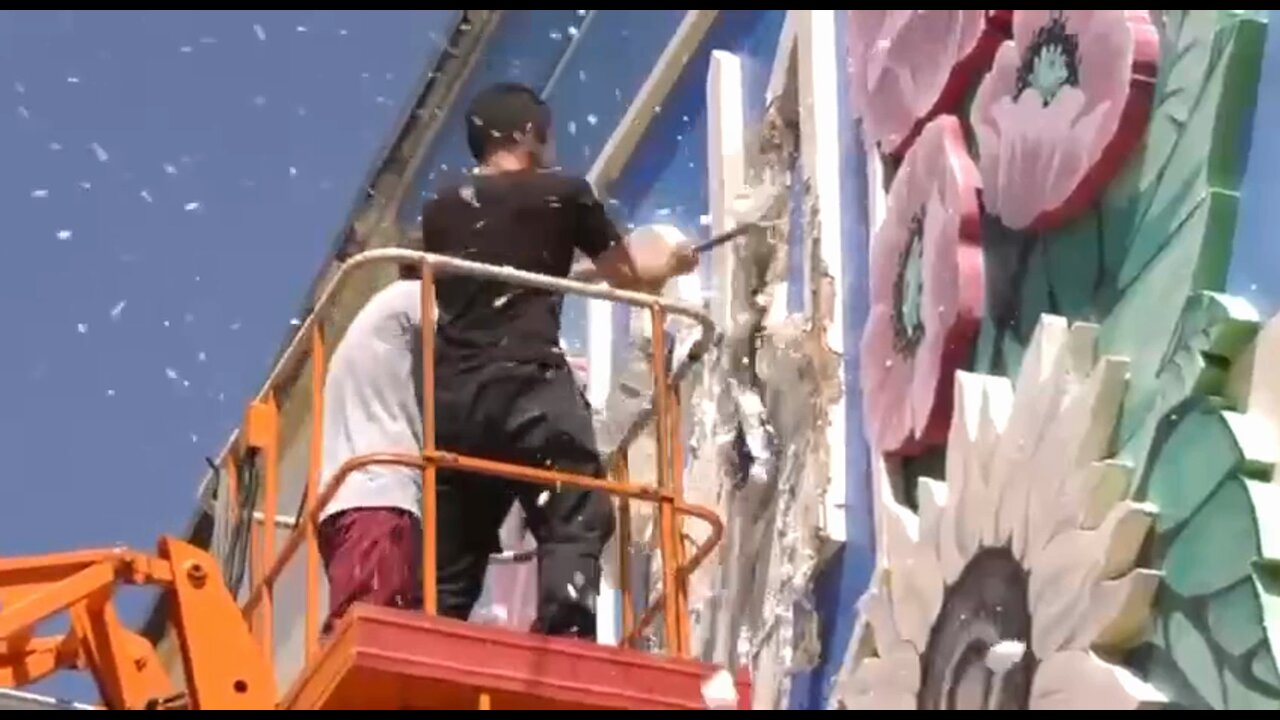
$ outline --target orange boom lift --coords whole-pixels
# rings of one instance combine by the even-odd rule
[[[699,358],[712,342],[716,329],[702,309],[640,294],[406,250],[373,250],[351,258],[335,276],[248,411],[237,446],[240,451],[254,450],[265,467],[261,509],[270,524],[278,504],[279,418],[273,396],[284,378],[311,360],[311,444],[304,507],[294,531],[277,554],[272,531],[255,533],[252,589],[242,606],[236,603],[217,562],[206,551],[172,538],[162,538],[155,557],[119,548],[0,560],[0,689],[25,687],[61,670],[87,670],[99,686],[102,706],[111,709],[706,709],[703,685],[722,670],[690,659],[686,580],[720,540],[724,526],[714,511],[682,501],[678,399],[674,387],[692,365],[689,359],[668,374],[664,333],[655,331],[652,354],[655,393],[652,404],[627,437],[652,420],[657,428],[657,486],[630,484],[623,451],[616,452],[610,478],[588,477],[464,456],[434,446],[434,325],[423,323],[423,452],[419,455],[386,453],[355,457],[340,468],[325,493],[319,493],[325,350],[322,325],[342,286],[359,268],[373,264],[419,264],[423,270],[422,318],[434,317],[434,271],[446,271],[648,308],[654,328],[662,328],[669,314],[697,320],[703,334],[688,357]],[[618,498],[623,638],[618,648],[436,617],[435,480],[440,466],[504,476],[514,481],[599,489]],[[347,475],[375,463],[419,467],[423,485],[423,613],[356,605],[322,646],[320,638],[319,560],[315,530],[319,513]],[[301,551],[306,551],[305,665],[289,689],[278,690],[273,662],[273,590],[288,561]],[[157,586],[165,591],[182,665],[181,686],[167,674],[151,642],[119,623],[111,595],[120,583]],[[628,584],[629,508],[632,500],[657,503],[662,577],[659,599],[636,617],[633,589]],[[637,639],[662,617],[664,655],[636,650]],[[680,528],[686,515],[708,524],[708,540],[686,549]],[[70,629],[58,637],[36,637],[36,624],[63,612],[70,616]],[[749,683],[741,673],[735,680],[738,709],[749,709]],[[227,462],[227,489],[233,502],[238,496],[235,462]]]

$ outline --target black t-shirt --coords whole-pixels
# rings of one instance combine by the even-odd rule
[[[427,252],[558,277],[568,277],[576,248],[593,259],[622,238],[589,184],[584,179],[549,171],[528,171],[474,176],[443,189],[424,208],[422,216],[424,248]],[[439,371],[464,370],[504,361],[564,363],[559,343],[562,296],[546,291],[468,277],[442,275],[436,279],[439,314],[436,358]]]

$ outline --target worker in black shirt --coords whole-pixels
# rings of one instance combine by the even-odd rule
[[[425,206],[421,219],[425,251],[558,277],[569,277],[576,248],[592,260],[594,268],[575,277],[600,280],[624,289],[655,290],[671,277],[695,269],[697,256],[689,249],[650,246],[629,248],[586,180],[550,170],[552,146],[550,110],[532,90],[516,84],[497,84],[476,95],[466,116],[468,144],[480,168],[463,182],[441,189]],[[436,407],[438,448],[463,454],[602,477],[604,472],[596,445],[590,409],[576,383],[559,344],[562,297],[555,293],[444,273],[437,281]],[[499,549],[498,530],[514,501],[519,501],[538,545],[539,583],[536,632],[594,639],[601,554],[615,527],[611,500],[604,494],[563,487],[555,489],[453,471],[438,473],[438,602],[440,614],[466,620],[481,592],[489,555]]]

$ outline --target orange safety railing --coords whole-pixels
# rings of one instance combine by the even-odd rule
[[[272,649],[272,606],[274,586],[290,560],[306,546],[305,659],[309,664],[318,652],[320,608],[318,583],[319,561],[316,533],[320,513],[352,472],[371,465],[395,465],[419,468],[422,472],[423,600],[425,612],[436,613],[436,471],[443,467],[551,486],[566,485],[605,492],[619,498],[620,589],[622,598],[623,646],[630,646],[662,613],[667,650],[688,657],[687,578],[705,561],[723,534],[723,523],[713,510],[683,502],[681,476],[683,467],[676,386],[714,341],[717,329],[703,309],[653,296],[408,250],[382,249],[364,252],[346,261],[320,298],[274,370],[266,388],[251,408],[242,434],[247,443],[262,450],[266,481],[262,501],[266,524],[260,542],[254,542],[250,594],[242,609],[269,653]],[[665,333],[654,332],[652,349],[654,401],[635,419],[610,463],[613,480],[500,462],[455,453],[436,447],[434,392],[435,305],[434,276],[440,271],[648,308],[654,328],[663,328],[668,315],[683,316],[698,322],[702,334],[675,370],[668,374]],[[422,454],[380,453],[351,458],[320,493],[325,349],[321,323],[341,288],[358,268],[374,264],[422,265],[423,414]],[[274,550],[274,524],[278,494],[279,434],[274,385],[308,357],[312,359],[310,459],[300,522],[277,555]],[[659,505],[659,549],[663,569],[662,596],[636,620],[628,565],[631,499],[653,502]],[[629,480],[625,449],[651,419],[657,422],[657,483],[654,487],[633,485]],[[709,535],[686,560],[679,519],[683,516],[696,517],[709,525]]]

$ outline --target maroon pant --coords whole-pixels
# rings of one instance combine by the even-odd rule
[[[329,584],[330,611],[321,631],[327,636],[353,603],[360,602],[386,607],[417,609],[422,607],[421,584],[421,531],[419,519],[407,511],[393,508],[360,508],[343,511],[325,519],[318,529],[317,540]]]

